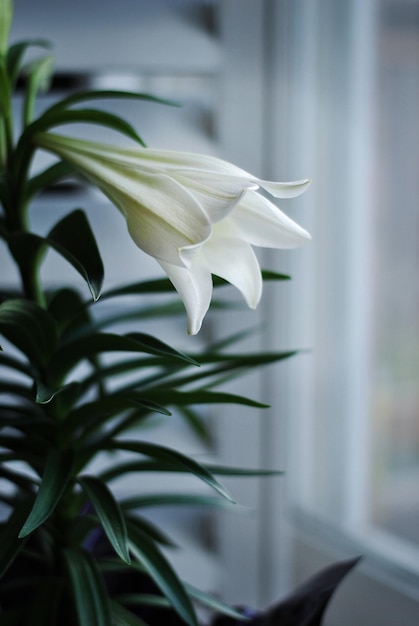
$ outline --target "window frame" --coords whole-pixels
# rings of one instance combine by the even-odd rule
[[[370,261],[371,223],[369,217],[372,190],[369,181],[373,143],[371,136],[376,58],[377,0],[357,0],[344,4],[326,0],[311,3],[295,0],[287,3],[286,27],[282,3],[272,5],[271,22],[279,32],[286,30],[288,61],[285,65],[289,87],[287,102],[287,162],[291,178],[298,171],[313,178],[313,185],[304,201],[304,213],[310,213],[307,229],[313,234],[313,244],[300,258],[290,257],[290,272],[297,278],[288,309],[294,313],[281,335],[312,351],[299,357],[289,375],[289,387],[284,409],[288,447],[285,518],[282,510],[282,532],[270,538],[276,560],[285,554],[289,575],[282,580],[287,589],[331,561],[360,554],[364,555],[363,561],[343,585],[332,604],[326,622],[329,626],[378,623],[382,626],[392,626],[397,623],[416,625],[419,611],[419,552],[411,548],[410,557],[402,542],[365,525],[366,482],[370,433],[367,424],[368,387],[366,373],[369,363],[367,335],[370,329],[368,268]],[[285,136],[283,120],[271,118],[275,145]],[[330,359],[334,366],[328,369],[329,377],[319,378],[316,365],[319,359]],[[315,175],[320,163],[328,165],[332,183]],[[319,503],[319,490],[314,491],[310,476],[324,483],[323,502]],[[318,445],[323,451],[323,465],[315,476],[314,455],[318,453]],[[276,77],[285,69],[278,49],[273,66]],[[330,53],[337,44],[344,54],[340,60]],[[322,432],[329,432],[327,441],[319,440],[319,415]],[[339,90],[332,92],[332,79],[339,81]],[[326,405],[319,403],[319,397],[327,395]],[[322,343],[317,339],[328,336],[330,341]],[[339,295],[338,302],[332,300],[336,291]],[[273,490],[270,498],[280,497]],[[332,502],[339,502],[332,512]]]

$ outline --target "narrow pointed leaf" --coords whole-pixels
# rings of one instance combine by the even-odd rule
[[[234,505],[230,502],[223,498],[201,494],[181,493],[154,493],[149,495],[133,496],[125,499],[120,502],[121,508],[125,511],[142,508],[165,506],[186,506],[199,507],[222,508],[228,508]],[[236,509],[238,505],[234,504]]]
[[[55,322],[48,312],[37,305],[33,302],[26,300],[10,300],[0,304],[0,333],[4,336],[20,350],[24,353],[33,364],[45,366],[48,361],[55,348],[57,340],[57,332]]]
[[[51,186],[61,179],[66,177],[74,173],[74,168],[69,164],[67,162],[59,161],[31,179],[28,184],[28,196],[31,197]]]
[[[18,536],[23,537],[28,535],[46,521],[53,512],[59,501],[72,476],[74,460],[74,453],[70,450],[63,450],[51,448],[48,453],[40,487],[32,509]]]
[[[45,112],[48,114],[67,108],[85,101],[104,99],[130,99],[148,101],[154,103],[158,103],[171,106],[179,106],[178,104],[172,101],[156,97],[146,93],[135,92],[114,90],[87,90],[85,91],[81,91],[64,98],[52,106]]]
[[[127,522],[130,526],[130,527],[134,526],[138,528],[148,536],[152,540],[157,544],[167,547],[175,548],[177,545],[169,536],[154,524],[150,521],[142,517],[136,516],[127,516]]]
[[[130,333],[126,336],[134,340],[143,347],[145,353],[160,355],[183,360],[191,364],[199,366],[199,363],[194,359],[188,355],[173,348],[167,344],[148,334],[136,332],[134,333]]]
[[[149,537],[138,528],[129,525],[130,539],[130,543],[131,549],[134,554],[145,567],[155,582],[181,617],[191,626],[198,626],[195,612],[189,597],[183,585],[172,567],[154,543]]]
[[[7,51],[9,35],[9,32],[12,20],[13,10],[13,4],[12,0],[2,0],[0,4],[0,57],[2,61]]]
[[[185,583],[185,588],[190,596],[196,601],[210,609],[228,616],[241,621],[245,624],[248,619],[244,614],[232,607],[189,584]]]
[[[126,136],[145,147],[145,144],[132,125],[127,122],[122,118],[118,116],[108,112],[96,109],[67,109],[65,110],[60,110],[49,113],[48,112],[28,126],[22,137],[21,143],[25,144],[29,137],[33,137],[36,133],[43,132],[57,126],[76,123],[88,123],[112,129]]]
[[[35,401],[39,404],[46,404],[50,403],[55,399],[60,399],[61,403],[69,405],[73,404],[79,393],[81,386],[77,381],[72,382],[56,390],[52,390],[48,387],[44,385],[41,381],[37,381],[36,386],[37,393]]]
[[[155,294],[164,293],[174,293],[175,291],[173,284],[166,278],[157,279],[144,281],[130,284],[104,292],[102,295],[102,300],[109,298],[130,295]]]
[[[51,44],[47,40],[33,39],[13,44],[9,49],[7,60],[7,67],[12,85],[15,83],[18,77],[23,56],[29,47],[35,47],[50,48]]]
[[[281,361],[296,355],[299,351],[288,351],[284,352],[273,353],[239,354],[205,353],[197,356],[201,366],[200,371],[170,379],[170,388],[177,388],[223,374],[229,378],[238,375],[246,370]],[[213,369],[204,368],[204,366],[214,364]],[[211,384],[213,387],[213,380]],[[208,389],[208,382],[206,386]],[[221,378],[220,382],[224,379]]]
[[[234,501],[222,485],[218,482],[207,468],[188,457],[175,450],[166,447],[151,443],[142,441],[112,441],[104,446],[105,449],[114,450],[124,450],[148,456],[159,463],[161,462],[165,465],[169,464],[174,468],[179,468],[179,469],[195,475],[209,485],[229,501],[234,502]]]
[[[151,399],[154,397],[161,397],[164,393],[164,400],[168,405],[181,406],[185,406],[199,404],[235,404],[258,408],[268,408],[269,405],[241,396],[224,392],[213,392],[205,389],[201,390],[186,392],[177,391],[174,389],[165,389],[163,390],[150,391],[146,393]]]
[[[102,261],[98,247],[92,230],[85,214],[82,210],[79,209],[74,211],[62,219],[48,234],[47,241],[57,249],[73,266],[82,276],[86,281],[91,291],[94,301],[99,298],[102,286],[104,275],[104,270]]]
[[[5,480],[9,481],[18,487],[21,495],[25,492],[33,497],[34,487],[37,483],[30,477],[26,475],[16,471],[12,470],[11,468],[4,465],[0,465],[0,477]],[[21,523],[25,522],[23,518]],[[27,516],[29,511],[27,511],[26,516]]]
[[[174,293],[175,291],[173,284],[166,278],[159,278],[130,284],[107,291],[103,293],[103,299],[128,295]],[[268,270],[262,270],[262,276],[264,281],[276,281],[289,280],[290,276],[278,273]],[[213,276],[214,287],[221,287],[229,284],[224,280],[216,276]]]
[[[112,417],[130,408],[144,409],[144,413],[155,412],[168,416],[172,415],[170,411],[156,402],[143,397],[139,394],[134,392],[128,393],[109,395],[104,397],[82,405],[73,410],[71,414],[67,417],[65,424],[63,424],[62,433],[65,436],[74,432],[79,428],[83,428],[85,434],[93,432]]]
[[[150,459],[151,460],[131,461],[123,462],[108,469],[100,474],[101,479],[108,483],[128,473],[151,472],[178,472],[182,473],[190,471],[180,465],[176,465],[172,462],[167,461]],[[205,468],[213,475],[244,477],[260,477],[279,476],[285,473],[280,470],[259,469],[231,467],[209,464],[205,464]]]
[[[191,363],[196,364],[196,361],[190,357],[156,340],[147,341],[143,335],[139,341],[136,336],[123,336],[111,333],[97,333],[75,339],[74,341],[68,343],[57,350],[50,364],[50,371],[52,376],[59,379],[75,366],[79,361],[91,357],[100,353],[111,352],[137,352],[151,354],[178,359]]]
[[[52,55],[46,55],[35,60],[25,67],[25,72],[27,75],[27,85],[25,90],[24,101],[23,125],[26,126],[31,122],[33,118],[36,99],[39,93],[48,90],[52,79],[53,63],[53,59]]]
[[[128,540],[126,523],[118,503],[107,485],[97,478],[90,476],[84,476],[78,479],[78,480],[86,495],[91,502],[95,510],[104,531],[113,547],[122,560],[129,564],[131,560],[128,549]]]
[[[164,608],[171,608],[171,605],[167,599],[167,598],[161,595],[153,594],[137,593],[119,593],[113,597],[118,601],[124,604],[135,605],[143,605]]]
[[[9,114],[10,106],[11,87],[9,77],[7,74],[4,64],[0,63],[0,115],[4,117]]]
[[[9,354],[0,353],[0,365],[7,367],[16,371],[24,374],[32,378],[34,373],[29,365],[23,362],[17,358]]]
[[[291,276],[290,276],[286,274],[279,273],[269,270],[263,269],[262,272],[262,277],[264,281],[286,281],[291,280]]]
[[[79,626],[112,626],[112,619],[109,601],[100,572],[93,558],[87,553],[78,549],[72,550],[68,549],[64,551],[64,555],[69,573],[78,616]]]
[[[11,253],[19,266],[23,276],[31,277],[40,266],[45,256],[47,249],[44,238],[33,233],[21,231],[16,231],[9,236],[8,242]]]
[[[27,503],[20,503],[15,506],[13,512],[7,521],[0,527],[0,578],[2,577],[18,555],[26,543],[26,539],[18,539],[18,530],[24,522],[30,509],[30,505]]]
[[[138,617],[132,613],[121,604],[114,600],[110,600],[110,604],[114,626],[148,626],[145,622]]]
[[[83,305],[83,301],[81,296],[78,291],[68,288],[64,288],[56,291],[50,298],[48,302],[48,310],[57,323],[63,340],[66,340],[66,336],[68,332],[73,332],[77,329],[81,329],[85,330],[91,327],[91,319],[89,313]]]

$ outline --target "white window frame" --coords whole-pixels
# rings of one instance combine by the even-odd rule
[[[284,18],[288,37],[287,81],[289,85],[287,119],[289,129],[287,140],[289,173],[293,177],[299,171],[314,178],[313,186],[304,200],[304,213],[310,213],[308,227],[315,241],[301,258],[290,257],[291,273],[297,277],[290,306],[294,314],[284,332],[298,345],[311,348],[312,352],[299,358],[291,375],[288,398],[285,409],[288,433],[287,478],[287,519],[278,538],[271,536],[274,557],[279,561],[285,553],[289,578],[282,581],[289,587],[333,560],[363,553],[364,559],[338,593],[326,620],[328,626],[360,626],[373,624],[415,626],[419,612],[419,560],[413,548],[409,554],[400,540],[365,526],[366,477],[368,470],[367,450],[370,436],[366,414],[368,402],[367,371],[369,363],[366,338],[369,330],[368,274],[370,230],[369,211],[372,189],[369,181],[372,156],[371,121],[375,63],[376,0],[355,0],[350,3],[337,3],[332,0],[318,0],[312,3],[296,0],[285,3],[274,3],[271,18],[277,33],[284,32]],[[272,118],[272,132],[277,146],[283,138],[284,126],[282,119]],[[331,359],[334,365],[325,379],[318,377],[319,359]],[[323,461],[320,469],[314,470],[313,458],[315,447],[323,445]],[[276,77],[285,68],[278,51],[276,58]],[[323,495],[307,477],[311,474],[314,481],[324,480]],[[319,425],[331,437],[322,443],[318,438]],[[329,165],[330,180],[315,175]],[[319,515],[318,498],[324,497],[324,515]],[[332,50],[340,49],[340,58],[333,57]],[[330,83],[338,77],[340,89]],[[330,512],[331,502],[339,503],[334,511]]]

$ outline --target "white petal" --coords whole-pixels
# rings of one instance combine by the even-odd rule
[[[178,250],[204,242],[211,235],[211,225],[207,216],[196,198],[178,182],[164,174],[135,171],[116,165],[111,166],[105,160],[65,149],[60,149],[60,154],[78,167],[88,179],[98,186],[123,214],[126,218],[129,232],[137,246],[151,256],[174,264],[185,265]]]
[[[252,245],[271,248],[293,248],[302,245],[311,239],[309,233],[292,220],[267,199],[255,192],[249,191],[225,221],[223,226],[228,224],[231,235],[234,231],[236,237],[243,239]]]
[[[244,178],[249,180],[254,178],[249,174],[233,164],[216,157],[195,153],[137,147],[133,148],[123,148],[111,145],[77,139],[51,133],[40,133],[35,137],[38,144],[53,151],[58,151],[63,148],[97,157],[105,158],[124,166],[145,167],[161,170],[184,169],[201,170]]]
[[[142,250],[158,259],[179,265],[185,265],[179,252],[182,248],[199,245],[208,239],[211,234],[211,225],[206,214],[192,195],[175,181],[164,175],[154,174],[144,176],[143,181],[144,187],[135,194],[124,189],[117,192],[111,187],[102,189],[125,215],[129,231],[134,241]]]
[[[215,227],[213,237],[201,248],[201,255],[204,257],[208,267],[212,273],[224,279],[236,287],[242,294],[247,304],[251,308],[255,308],[260,300],[262,289],[262,282],[261,273],[258,261],[255,254],[250,245],[243,241],[234,238],[224,237],[216,232],[217,227],[221,230],[221,225]]]
[[[192,268],[188,269],[179,267],[160,261],[160,264],[168,276],[183,301],[187,313],[188,321],[188,333],[193,335],[198,333],[210,305],[213,287],[211,273],[201,261],[198,257]]]
[[[232,211],[235,205],[240,201],[247,189],[256,189],[257,185],[241,178],[229,176],[224,176],[218,173],[191,170],[187,172],[174,170],[170,173],[177,181],[190,190],[192,194],[197,200],[206,212],[212,223],[215,223],[221,220]]]
[[[276,182],[257,179],[252,179],[256,182],[271,195],[278,198],[293,198],[303,193],[311,183],[311,179],[307,179],[290,182]]]

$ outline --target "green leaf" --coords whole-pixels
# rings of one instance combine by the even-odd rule
[[[239,611],[215,598],[203,592],[190,584],[185,583],[185,588],[190,596],[195,600],[213,611],[216,611],[233,618],[245,622],[250,619],[244,615]]]
[[[91,502],[101,523],[103,529],[111,544],[122,560],[129,564],[131,561],[128,548],[128,540],[126,523],[118,503],[107,485],[99,479],[91,476],[82,476],[77,479],[86,495]]]
[[[189,473],[190,470],[168,461],[149,459],[151,460],[129,461],[120,463],[104,471],[100,475],[101,479],[108,483],[128,473],[151,472],[172,472]],[[218,475],[242,477],[260,477],[279,476],[284,474],[284,471],[273,470],[229,467],[210,464],[205,464],[205,468],[213,475]],[[236,506],[235,502],[231,501]]]
[[[53,67],[53,59],[52,55],[47,55],[29,63],[25,69],[27,76],[27,84],[25,92],[23,112],[23,127],[27,126],[32,121],[33,117],[36,98],[39,93],[48,89],[51,83]]]
[[[188,406],[177,407],[179,414],[184,420],[195,435],[203,444],[209,447],[213,446],[214,440],[212,430],[209,425],[196,410]]]
[[[50,48],[50,42],[39,39],[34,39],[16,43],[9,48],[7,59],[7,67],[12,85],[14,85],[18,77],[20,70],[22,58],[26,51],[30,47],[35,47]]]
[[[25,282],[27,277],[30,281],[35,274],[37,269],[45,256],[46,248],[43,238],[32,233],[21,231],[15,231],[9,236],[8,241],[10,250],[19,267]]]
[[[262,275],[263,281],[286,281],[291,280],[291,276],[285,274],[279,273],[269,270],[263,269],[262,271]]]
[[[94,326],[96,330],[104,329],[116,324],[119,325],[123,322],[133,321],[137,325],[140,320],[155,319],[164,317],[173,319],[176,316],[184,316],[185,310],[182,302],[177,301],[163,303],[158,305],[142,306],[129,309],[124,307],[124,313],[121,309],[117,309],[112,315],[100,317],[100,319],[96,320]]]
[[[0,5],[0,58],[2,61],[7,51],[8,45],[9,32],[12,20],[13,10],[13,4],[12,0],[1,0]]]
[[[104,275],[104,270],[102,261],[98,247],[92,230],[85,214],[81,209],[77,209],[62,219],[50,232],[47,237],[47,242],[51,245],[63,256],[67,259],[86,281],[91,291],[92,296],[95,301],[99,298],[102,286]]]
[[[155,542],[164,546],[173,548],[177,547],[173,540],[164,532],[154,524],[150,521],[142,517],[136,516],[131,515],[126,517],[127,523],[131,529],[133,525],[138,528],[143,532],[147,534],[147,536]]]
[[[110,603],[112,614],[113,622],[114,626],[148,626],[145,622],[136,616],[123,606],[115,600],[111,600]]]
[[[177,388],[195,383],[199,381],[224,374],[228,375],[228,377],[242,373],[247,370],[281,361],[296,355],[299,351],[286,351],[282,352],[262,353],[251,354],[245,353],[241,354],[206,353],[196,355],[199,360],[201,366],[200,371],[170,379],[170,388]],[[214,364],[216,365],[210,369],[203,366]],[[206,385],[208,389],[208,382]]]
[[[64,109],[84,101],[87,101],[96,99],[129,99],[140,100],[172,106],[179,106],[178,104],[172,101],[156,97],[145,93],[114,90],[88,90],[75,93],[61,100],[45,111],[48,114]]]
[[[137,527],[129,525],[130,541],[130,546],[133,553],[145,567],[155,582],[181,617],[191,626],[198,626],[196,616],[190,599],[177,575],[169,563],[151,539]]]
[[[20,502],[15,507],[9,519],[1,526],[0,533],[0,578],[3,576],[25,545],[26,539],[18,539],[18,530],[21,526],[26,518],[30,509],[30,505],[26,502]]]
[[[74,453],[70,450],[63,450],[51,448],[48,453],[40,487],[32,509],[18,536],[23,537],[28,535],[46,521],[53,512],[60,500],[72,476],[74,461]]]
[[[102,294],[102,300],[110,298],[128,295],[137,295],[167,293],[174,293],[175,291],[173,284],[166,277],[161,279],[150,280],[134,283],[110,290]]]
[[[129,605],[150,606],[162,608],[172,608],[167,598],[161,595],[154,594],[132,593],[119,593],[113,596],[118,602]]]
[[[62,110],[60,109],[43,115],[27,127],[21,138],[20,143],[22,147],[26,143],[28,139],[39,133],[61,125],[77,123],[88,123],[112,129],[126,136],[145,147],[145,144],[132,125],[127,122],[121,117],[105,111],[94,109],[70,109]]]
[[[25,492],[33,496],[34,491],[33,487],[37,484],[32,478],[26,475],[16,471],[12,470],[11,468],[4,465],[0,465],[0,476],[3,480],[7,480],[17,486],[22,494]],[[22,518],[22,523],[24,521]]]
[[[48,411],[49,415],[54,416],[55,419],[62,420],[67,417],[70,410],[74,405],[82,394],[82,387],[80,383],[76,381],[71,382],[56,390],[52,390],[47,386],[38,381],[36,383],[36,390],[37,392],[35,402],[41,405],[50,404]]]
[[[20,396],[22,398],[26,399],[33,400],[34,396],[32,389],[23,385],[19,383],[15,383],[7,381],[4,382],[0,380],[0,394],[8,394],[16,396]]]
[[[28,357],[29,361],[35,365],[45,366],[46,365],[55,349],[57,340],[57,331],[55,322],[48,312],[37,305],[33,302],[26,300],[10,300],[0,304],[0,332],[5,337]]]
[[[264,281],[279,281],[290,280],[290,276],[272,271],[268,270],[262,270],[262,277]],[[230,285],[230,283],[224,279],[217,276],[213,276],[213,284],[214,288],[222,287]]]
[[[78,616],[79,626],[112,626],[112,622],[111,611],[109,601],[100,572],[96,563],[93,558],[87,553],[79,549],[65,549],[64,555],[69,573]]]
[[[12,451],[15,460],[24,460],[35,468],[37,468],[40,461],[44,459],[46,441],[39,437],[33,432],[31,438],[26,437],[1,434],[0,437],[0,446]]]
[[[24,374],[31,378],[34,376],[34,372],[28,364],[23,362],[19,359],[9,354],[0,353],[0,365],[6,367],[13,369],[16,371]]]
[[[219,508],[228,508],[232,506],[232,503],[223,498],[201,494],[183,493],[152,493],[152,494],[129,497],[120,502],[121,508],[125,511],[139,508],[143,508],[165,506],[189,506]],[[234,504],[235,509],[238,505]]]
[[[150,375],[146,377],[142,376],[141,381],[129,387],[135,389],[150,386],[153,382],[162,380],[173,373],[190,366],[188,363],[180,360],[171,362],[163,357],[147,357],[133,358],[129,358],[110,365],[103,365],[97,370],[88,375],[83,382],[83,386],[86,390],[91,386],[110,379],[115,376],[119,377],[133,371],[148,372]],[[150,373],[155,367],[155,373]]]
[[[102,294],[102,299],[129,295],[152,294],[174,293],[175,289],[170,280],[166,278],[159,278],[130,284],[107,291]],[[267,270],[262,270],[262,276],[265,281],[280,280],[288,280],[291,278],[287,275],[281,274]],[[221,287],[229,284],[228,282],[218,277],[213,276],[214,287]]]
[[[285,472],[281,470],[260,469],[246,468],[241,468],[207,464],[207,468],[214,474],[224,476],[247,477],[267,477],[280,476],[284,474]]]
[[[167,344],[148,334],[136,332],[127,334],[126,337],[133,339],[140,345],[142,346],[144,352],[151,354],[160,355],[166,357],[183,360],[190,364],[199,366],[199,362],[194,359],[190,356],[173,348]]]
[[[65,339],[65,334],[81,328],[84,330],[91,326],[91,319],[89,313],[83,305],[83,301],[79,293],[73,289],[67,288],[62,288],[51,294],[48,303],[48,311],[57,322],[61,335],[64,335],[63,339]]]
[[[62,435],[66,436],[75,432],[79,428],[84,428],[84,434],[88,434],[95,431],[102,423],[106,422],[119,413],[129,408],[143,408],[145,413],[156,412],[168,416],[172,415],[169,410],[153,401],[143,397],[139,394],[134,392],[124,392],[126,393],[107,395],[104,397],[82,405],[73,410],[71,414],[68,416],[62,429]]]
[[[171,466],[195,475],[209,485],[229,501],[234,502],[234,501],[222,485],[218,482],[207,468],[177,451],[166,447],[151,443],[142,441],[111,441],[103,444],[103,449],[116,450],[123,450],[148,456],[155,460],[164,464],[170,464]]]
[[[0,116],[7,117],[10,113],[11,86],[8,74],[7,74],[5,66],[0,61]]]
[[[239,395],[222,392],[215,392],[203,389],[201,390],[182,392],[174,389],[169,389],[165,388],[147,391],[147,396],[152,399],[164,396],[164,401],[169,405],[180,406],[202,404],[234,404],[247,406],[257,408],[267,408],[270,406]]]
[[[59,161],[31,179],[28,183],[28,197],[31,198],[38,193],[50,187],[58,181],[74,173],[74,168],[68,163],[63,161]]]
[[[194,359],[182,353],[151,337],[149,341],[146,335],[123,336],[110,333],[97,333],[78,338],[68,343],[57,350],[50,363],[50,374],[54,379],[59,380],[68,372],[80,361],[98,354],[106,352],[138,352],[154,354],[161,356],[183,360],[195,364]]]

